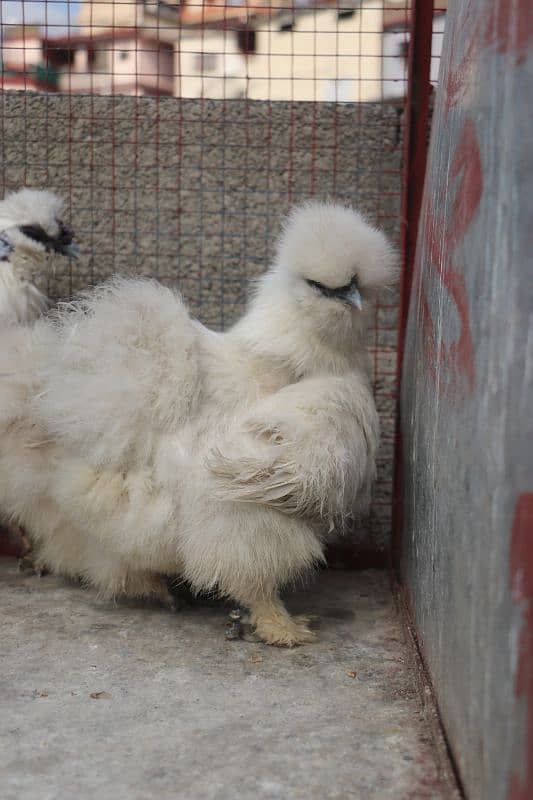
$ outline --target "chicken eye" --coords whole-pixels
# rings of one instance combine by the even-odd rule
[[[308,285],[322,292],[326,289],[328,288],[324,286],[324,285],[315,280],[307,279],[306,281]]]
[[[51,238],[41,226],[37,225],[22,225],[18,228],[24,235],[46,246],[50,244]]]
[[[307,279],[307,283],[312,287],[321,292],[322,295],[328,298],[337,298],[339,295],[339,290],[330,288],[324,285],[317,281],[311,279]]]
[[[358,282],[356,274],[348,284],[334,288],[327,287],[319,282],[311,279],[306,279],[307,284],[313,288],[321,292],[322,295],[328,298],[334,298],[342,300],[354,289],[358,289]]]

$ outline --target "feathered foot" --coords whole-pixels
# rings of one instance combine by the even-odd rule
[[[278,646],[292,647],[312,642],[317,636],[309,627],[309,618],[302,616],[291,617],[278,598],[250,604],[251,621],[255,628],[257,635],[268,644]]]
[[[36,555],[34,550],[31,549],[18,559],[18,568],[20,572],[30,575],[37,575],[39,578],[50,574],[50,570],[42,563]]]
[[[19,572],[29,575],[35,575],[39,577],[42,577],[49,574],[49,570],[44,567],[37,564],[32,553],[30,553],[18,559],[18,568]]]

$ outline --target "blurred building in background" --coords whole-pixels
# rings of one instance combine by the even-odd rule
[[[43,40],[43,55],[45,63],[53,67],[58,75],[58,89],[63,92],[105,94],[144,95],[174,95],[174,47],[142,29],[128,28],[110,29],[96,33],[82,33],[74,36],[56,37]]]
[[[400,4],[385,3],[383,19],[382,54],[382,88],[384,99],[390,100],[403,98],[405,90],[405,76],[409,38],[409,11],[405,3],[399,8]],[[439,67],[443,40],[447,6],[447,0],[436,0],[434,10],[430,77],[433,85],[437,84]]]
[[[0,90],[23,90],[51,92],[58,91],[58,76],[55,70],[46,64],[43,48],[43,40],[40,28],[36,26],[5,26],[2,37],[0,81]]]
[[[177,3],[130,0],[111,2],[82,1],[77,19],[69,27],[68,35],[43,36],[37,27],[3,26],[1,88],[104,94],[154,95],[208,98],[353,102],[404,98],[409,15],[404,0],[320,0],[319,4],[302,0],[288,6],[286,0],[245,0],[241,3],[204,0]],[[441,2],[435,25],[433,61],[438,65],[446,4]]]

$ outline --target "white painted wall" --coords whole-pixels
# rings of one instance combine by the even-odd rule
[[[409,32],[404,28],[389,28],[384,31],[383,38],[383,99],[403,98],[406,94],[407,84],[407,61],[406,56],[409,39]],[[431,72],[430,76],[433,85],[437,85],[440,60],[442,49],[446,15],[441,14],[434,17],[433,28]]]

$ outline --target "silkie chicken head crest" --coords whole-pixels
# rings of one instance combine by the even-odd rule
[[[62,220],[63,201],[55,194],[47,190],[24,188],[6,196],[0,204],[0,232],[6,232],[13,245],[36,252],[55,252],[65,255],[77,257],[79,251],[73,240],[73,232]]]
[[[275,270],[279,276],[283,275],[289,284],[288,288],[302,305],[339,312],[341,308],[347,313],[365,311],[376,292],[393,284],[397,276],[395,251],[384,234],[369,224],[360,213],[347,207],[331,203],[308,202],[290,213],[279,242]]]

